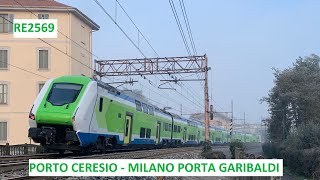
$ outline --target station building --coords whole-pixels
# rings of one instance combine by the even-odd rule
[[[92,32],[99,30],[99,26],[92,20],[76,8],[51,0],[1,0],[0,3],[0,145],[7,144],[17,144],[32,143],[28,136],[28,114],[36,97],[46,80],[65,75],[79,75],[92,76],[92,57],[90,52],[92,52]],[[47,43],[37,39],[18,39],[13,37],[13,25],[6,20],[21,19],[57,19],[58,23],[58,38],[54,39],[44,39]]]

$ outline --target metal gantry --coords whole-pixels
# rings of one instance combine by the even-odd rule
[[[208,66],[208,59],[206,55],[201,56],[194,56],[172,57],[163,57],[151,58],[133,59],[111,60],[95,60],[95,75],[102,77],[119,76],[135,76],[153,75],[166,74],[170,75],[174,74],[197,73],[204,73],[204,93],[205,131],[205,137],[207,142],[209,142],[209,105],[208,82],[208,70],[211,70]],[[175,81],[181,81],[177,80]],[[182,81],[186,80],[181,80]]]

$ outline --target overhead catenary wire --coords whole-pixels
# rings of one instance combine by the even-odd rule
[[[59,30],[57,30],[57,32],[64,36],[66,38],[71,41],[78,46],[83,49],[87,52],[91,54],[92,56],[96,57],[96,58],[101,60],[101,58],[96,55],[92,53],[93,52],[84,47],[80,44],[75,41]],[[36,17],[38,17],[35,13],[26,7],[24,6],[16,0],[13,0],[23,8],[32,14]]]
[[[179,17],[176,10],[174,3],[172,0],[169,0],[170,5],[176,21],[176,23],[178,26],[180,33],[181,36],[183,40],[183,42],[187,51],[189,55],[190,57],[191,55],[190,49],[185,36],[183,29],[180,22]]]
[[[147,57],[142,51],[139,47],[132,39],[115,20],[107,11],[103,6],[98,0],[94,0],[94,1],[102,10],[111,20],[119,29],[127,38],[137,50],[141,53],[143,57],[147,58]],[[182,94],[180,92],[180,95],[189,100],[189,101],[197,106],[198,106],[195,102],[191,100]],[[129,16],[131,20],[134,24],[136,27],[136,25],[133,21],[131,17],[126,12],[127,16]],[[152,84],[150,85],[153,85],[156,89],[157,87]],[[122,7],[124,10],[123,6]]]
[[[138,31],[139,35],[140,33],[141,35],[145,41],[146,41],[149,46],[153,51],[156,55],[158,58],[159,56],[159,55],[157,51],[155,49],[151,44],[150,42],[141,31],[129,15],[122,5],[118,0],[116,0],[116,2],[126,15]]]
[[[79,47],[83,49],[90,54],[96,58],[100,60],[102,59],[99,57],[91,51],[81,45],[59,30],[56,31],[59,33],[69,40],[73,43],[75,44]],[[94,71],[94,69],[71,56],[59,49],[55,47],[54,47],[49,43],[40,38],[37,38],[40,40],[52,47],[64,54],[71,58],[72,60],[76,61],[82,65],[88,68],[93,71]],[[26,7],[21,4],[21,3],[16,0],[14,0],[16,3],[26,10],[32,14],[36,17],[38,17],[35,13]],[[8,20],[7,20],[8,22],[13,23]],[[113,81],[112,79],[109,80]]]
[[[184,19],[188,34],[191,44],[192,50],[193,48],[194,55],[197,55],[197,52],[193,37],[192,32],[188,18],[187,12],[184,4],[184,0],[179,0],[180,5],[181,9]]]
[[[64,52],[58,48],[54,46],[50,43],[40,38],[37,38],[40,40],[50,46],[57,50],[66,55],[72,59],[76,61],[90,69],[93,70],[93,69],[86,65],[81,62],[75,58]],[[19,69],[33,74],[41,77],[49,79],[49,78],[39,74],[35,73],[32,72],[17,66],[10,64],[9,65]],[[67,38],[72,41],[76,43],[75,41],[68,37],[69,36],[63,35]],[[95,56],[100,59],[100,58],[93,54],[93,53],[89,51],[87,51],[91,54]],[[5,19],[9,22],[13,24],[13,22],[11,22],[7,19]],[[22,6],[22,7],[26,8],[23,6]],[[35,15],[34,12],[33,14]]]

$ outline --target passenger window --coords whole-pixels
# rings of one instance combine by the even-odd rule
[[[136,110],[138,111],[142,111],[141,102],[136,100],[135,102],[136,106]]]
[[[144,103],[143,104],[142,102],[143,112],[148,114],[148,105]]]
[[[99,112],[102,112],[103,106],[103,99],[104,98],[100,97],[99,108]]]
[[[150,138],[151,134],[151,129],[147,128],[146,137],[146,138]]]
[[[149,105],[148,107],[149,109],[149,113],[150,115],[154,115],[154,111],[153,107]]]
[[[142,128],[141,126],[140,131],[140,138],[145,138],[145,128]]]

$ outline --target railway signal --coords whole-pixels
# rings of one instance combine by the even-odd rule
[[[230,122],[230,135],[232,135],[233,127],[233,119],[231,117]]]

